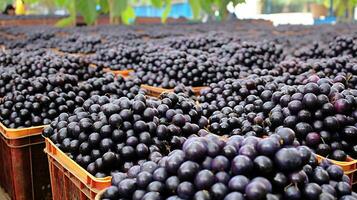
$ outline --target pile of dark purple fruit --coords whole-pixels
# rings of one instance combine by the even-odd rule
[[[88,62],[90,62],[98,66],[106,68],[109,68],[113,70],[123,70],[132,69],[135,64],[136,63],[137,63],[138,56],[144,53],[145,52],[140,52],[138,48],[136,48],[136,45],[130,46],[120,44],[115,46],[116,47],[109,50],[105,49],[97,50],[96,54],[90,56]],[[137,45],[140,45],[139,42]]]
[[[126,98],[132,99],[138,94],[145,94],[146,92],[145,90],[141,89],[140,84],[141,86],[141,80],[135,77],[125,78],[121,76],[114,77],[114,74],[107,73],[102,75],[104,76],[91,78],[85,81],[78,83],[76,87],[72,89],[77,92],[82,98],[87,99],[94,95],[107,95],[113,98],[128,97]]]
[[[280,128],[275,134],[263,139],[251,136],[245,138],[241,136],[233,136],[225,140],[209,134],[204,137],[191,137],[183,145],[182,149],[173,151],[156,162],[148,161],[132,167],[126,174],[121,172],[113,174],[112,186],[107,189],[102,196],[102,200],[132,199],[134,200],[167,199],[173,200],[182,199],[207,200],[213,199],[221,200],[268,200],[291,199],[295,200],[304,199],[311,200],[324,199],[328,200],[332,199],[351,200],[357,199],[357,194],[351,191],[350,180],[343,172],[342,168],[325,161],[319,164],[314,154],[305,146],[295,147],[295,132],[288,128]]]
[[[282,126],[292,128],[296,132],[296,136],[300,144],[308,146],[319,154],[326,157],[341,161],[345,161],[348,155],[354,158],[357,158],[357,130],[356,126],[357,120],[357,90],[348,88],[345,76],[338,75],[332,80],[328,78],[320,78],[317,76],[310,76],[306,84],[294,85],[288,85],[279,83],[280,78],[264,77],[250,78],[242,80],[238,79],[228,79],[215,84],[211,84],[209,88],[202,91],[199,99],[205,116],[209,117],[209,130],[213,133],[220,135],[240,135],[257,136],[261,137],[272,134],[276,128]]]
[[[281,49],[276,47],[275,44],[265,43],[235,43],[233,44],[227,44],[220,46],[213,46],[208,51],[204,51],[192,48],[182,50],[178,50],[169,48],[158,51],[147,53],[137,57],[138,62],[132,64],[136,76],[142,79],[143,83],[164,88],[172,88],[179,83],[191,86],[203,86],[229,78],[237,78],[244,77],[250,74],[256,74],[260,75],[275,74],[279,72],[273,70],[274,64],[280,62]],[[196,42],[194,40],[190,42]]]
[[[324,78],[319,80],[315,83],[311,82],[303,86],[294,87],[289,91],[283,91],[282,95],[278,102],[277,98],[272,101],[278,105],[273,108],[270,113],[269,120],[267,121],[272,129],[281,126],[289,127],[294,129],[301,144],[306,145],[315,150],[319,154],[323,156],[329,157],[335,160],[345,161],[347,154],[355,158],[357,157],[357,130],[356,126],[357,120],[357,90],[353,89],[348,89],[340,82],[333,83],[328,79]]]
[[[9,128],[23,128],[35,126],[45,125],[51,123],[52,120],[56,118],[59,114],[63,112],[65,113],[73,111],[77,106],[81,105],[84,101],[84,99],[76,95],[73,91],[67,92],[58,92],[52,91],[45,94],[37,93],[33,95],[24,95],[19,92],[13,92],[15,94],[4,97],[1,101],[0,106],[1,111],[0,120],[2,124]]]
[[[49,138],[63,151],[89,172],[97,177],[102,177],[110,175],[114,171],[119,170],[125,172],[134,165],[143,163],[148,160],[156,160],[167,154],[171,150],[180,148],[188,136],[198,134],[200,130],[208,124],[207,119],[201,115],[200,107],[195,105],[193,101],[181,95],[172,93],[161,95],[161,100],[147,98],[141,94],[137,95],[132,99],[125,97],[111,99],[105,96],[101,96],[95,95],[84,101],[83,106],[75,109],[73,114],[62,113],[53,121],[49,127],[44,130],[43,135]]]
[[[196,95],[192,87],[188,87],[182,84],[179,84],[173,88],[171,92],[184,96],[191,99],[191,100],[195,101],[199,100],[198,99],[197,93]]]
[[[144,90],[140,89],[140,80],[136,78],[125,79],[121,77],[116,77],[109,73],[100,78],[92,78],[83,82],[79,82],[75,76],[66,74],[54,74],[47,77],[34,77],[27,79],[15,75],[14,79],[7,75],[3,74],[6,79],[2,80],[10,82],[0,87],[0,92],[4,97],[0,102],[0,108],[2,112],[0,114],[0,120],[6,127],[13,128],[20,128],[27,127],[50,124],[52,120],[59,116],[62,113],[72,113],[77,107],[81,107],[85,101],[87,99],[94,95],[106,95],[115,98],[126,97],[132,99],[138,94],[145,94]]]
[[[296,59],[286,60],[278,64],[279,70],[288,73],[285,75],[293,75],[293,77],[300,76],[304,73],[306,75],[305,79],[299,79],[300,83],[306,84],[308,79],[316,79],[316,76],[322,78],[329,78],[336,82],[341,82],[350,88],[356,88],[357,82],[357,61],[354,57],[350,56],[341,56],[328,58],[318,59],[311,59],[307,61],[304,61]],[[291,81],[289,84],[292,85]]]
[[[73,87],[74,87],[78,84],[78,80],[77,76],[66,74],[52,74],[45,77],[40,77],[22,78],[19,74],[13,73],[2,73],[0,76],[0,96],[2,97],[13,94],[13,92],[18,91],[25,95],[33,95],[37,93],[45,94],[52,91],[56,92],[63,91],[71,91]]]
[[[16,49],[0,53],[0,59],[3,62],[0,62],[0,66],[6,68],[6,71],[18,74],[23,78],[28,78],[41,76],[46,77],[52,74],[56,74],[61,73],[73,75],[77,76],[78,80],[83,81],[93,77],[101,77],[104,73],[101,67],[90,67],[88,63],[82,58],[78,56],[74,56],[67,54],[57,54],[49,50],[40,49],[36,50],[31,50]]]
[[[95,52],[97,48],[97,46],[99,46],[101,42],[101,37],[99,36],[95,36],[77,33],[77,34],[70,35],[64,39],[62,39],[54,38],[53,45],[54,48],[58,48],[59,51],[70,53],[84,53],[86,54]]]
[[[62,29],[43,27],[22,27],[0,28],[0,121],[8,128],[19,128],[50,124],[42,133],[71,158],[95,177],[113,176],[113,185],[103,195],[103,199],[258,199],[274,200],[279,199],[327,199],[356,200],[356,194],[351,192],[350,181],[340,168],[326,161],[319,162],[314,154],[340,161],[357,159],[357,38],[355,34],[357,26],[352,24],[338,24],[334,26],[283,26],[275,27],[266,22],[240,20],[225,23],[181,24],[161,26],[103,26]],[[158,98],[147,97],[141,84],[173,89],[173,92],[165,92]],[[110,73],[105,73],[104,68],[115,70],[134,69],[130,78],[116,77]],[[191,87],[208,86],[198,98]]]

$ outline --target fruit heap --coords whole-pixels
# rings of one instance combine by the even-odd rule
[[[121,75],[116,77],[110,73],[106,73],[101,77],[97,77],[91,78],[83,82],[78,83],[78,85],[72,89],[78,92],[78,96],[80,96],[85,99],[87,99],[94,95],[110,95],[110,97],[114,98],[127,97],[131,99],[137,94],[145,94],[144,90],[140,88],[141,83],[140,79],[134,77],[124,79]]]
[[[202,90],[199,99],[200,104],[203,109],[203,114],[209,118],[210,123],[209,130],[213,133],[220,135],[233,135],[238,134],[243,135],[250,134],[248,135],[260,136],[267,135],[269,130],[265,129],[266,125],[263,120],[267,118],[274,104],[269,101],[273,96],[274,91],[279,90],[285,85],[283,84],[279,84],[276,80],[280,79],[269,76],[255,77],[256,76],[245,79],[227,79],[216,84],[211,84],[209,88]]]
[[[237,64],[248,67],[247,71],[249,74],[249,70],[254,70],[255,68],[260,69],[271,69],[275,66],[273,64],[278,62],[281,60],[282,48],[273,42],[236,42],[228,43],[221,47],[223,48],[218,48],[214,49],[215,53],[213,54],[217,54],[217,57],[222,59],[223,61],[227,60],[226,63],[228,66],[237,65]]]
[[[224,140],[212,135],[208,135],[204,137],[190,137],[183,145],[182,149],[174,150],[156,162],[148,161],[133,167],[126,173],[113,173],[112,186],[108,188],[102,196],[103,200],[131,199],[135,200],[160,199],[219,199],[232,200],[289,199],[356,199],[356,194],[352,193],[348,178],[340,167],[326,162],[319,165],[316,158],[306,146],[294,147],[295,132],[288,128],[280,128],[275,134],[263,139],[251,136],[250,137],[234,136]]]
[[[84,99],[76,95],[73,91],[67,92],[58,92],[52,91],[45,94],[38,93],[33,95],[24,95],[18,92],[16,92],[12,95],[7,96],[2,99],[0,105],[1,113],[0,120],[6,127],[11,128],[22,128],[49,124],[54,119],[62,112],[70,112],[74,110],[76,106],[81,105],[84,101]]]
[[[0,115],[0,120],[6,127],[13,128],[21,128],[48,124],[62,113],[72,113],[76,107],[81,107],[84,101],[93,95],[106,95],[117,98],[122,97],[133,98],[138,94],[145,94],[145,91],[140,89],[140,81],[136,78],[125,79],[121,77],[115,77],[109,73],[100,78],[92,78],[83,82],[78,82],[76,76],[65,74],[57,74],[49,75],[48,78],[42,77],[34,77],[27,79],[17,76],[13,79],[3,79],[10,82],[4,86],[0,87],[0,90],[4,97],[0,103],[0,108],[2,111]]]
[[[98,36],[85,35],[77,33],[74,34],[63,38],[58,39],[56,38],[55,37],[51,44],[54,48],[58,48],[59,51],[70,53],[82,53],[86,54],[95,52],[98,47],[97,47],[101,42],[101,38]]]
[[[172,149],[180,148],[188,136],[196,134],[208,124],[207,119],[201,115],[201,110],[193,101],[181,95],[170,93],[162,96],[160,100],[149,99],[140,94],[136,96],[131,100],[126,97],[122,97],[118,99],[111,99],[105,96],[94,95],[84,102],[82,107],[76,108],[73,114],[69,114],[63,113],[50,124],[52,125],[44,130],[43,135],[50,138],[60,149],[66,153],[89,172],[97,177],[103,177],[109,175],[114,170],[126,171],[133,165],[142,163],[147,160],[157,160],[162,154],[166,155]]]
[[[238,22],[195,24],[180,24],[161,26],[114,26],[68,29],[23,27],[0,29],[1,48],[0,53],[0,120],[8,128],[19,128],[49,124],[43,133],[60,149],[95,177],[113,176],[113,185],[104,193],[104,199],[293,199],[327,199],[356,200],[356,194],[351,192],[350,181],[340,168],[324,160],[319,165],[314,154],[341,161],[357,158],[357,84],[356,51],[357,38],[352,34],[357,27],[351,24],[309,27],[301,26],[283,26],[275,27],[253,21]],[[157,98],[147,97],[141,83],[174,90],[162,94]],[[103,67],[114,70],[135,69],[130,78],[116,77],[112,74],[103,72]],[[209,86],[196,97],[191,86]]]
[[[189,37],[177,37],[173,39],[169,38],[168,37],[167,42],[168,46],[174,49],[178,49],[181,50],[186,51],[189,49],[196,49],[201,50],[206,52],[210,50],[212,48],[219,48],[228,43],[232,41],[233,38],[228,35],[225,34],[225,36],[220,38],[217,33],[209,33],[207,34],[199,34],[193,35]]]
[[[334,79],[339,82],[344,81],[343,84],[347,83],[350,87],[354,88],[356,84],[357,80],[357,74],[356,59],[350,56],[338,56],[340,57],[335,57],[319,59],[312,59],[307,61],[303,61],[296,59],[286,60],[279,63],[279,69],[284,72],[286,72],[290,75],[298,75],[305,74],[309,76],[317,76],[323,78],[329,78]],[[343,78],[344,80],[341,79],[341,75]]]
[[[324,57],[324,50],[318,42],[312,42],[312,44],[302,46],[301,48],[297,48],[292,54],[292,56],[303,60],[314,59],[318,59]]]
[[[347,154],[353,157],[357,156],[357,145],[356,141],[357,135],[357,129],[355,125],[357,121],[356,115],[357,107],[356,108],[357,92],[355,89],[348,89],[340,82],[333,82],[326,78],[318,79],[317,83],[311,82],[303,86],[291,87],[287,90],[283,92],[279,100],[277,98],[272,99],[272,103],[276,104],[269,114],[269,119],[265,120],[272,130],[276,127],[283,125],[294,129],[297,137],[301,144],[306,145],[315,150],[319,155],[328,156],[333,159],[342,161],[346,160]]]
[[[217,82],[225,78],[236,78],[245,77],[252,73],[262,75],[279,73],[273,69],[274,64],[281,60],[282,49],[272,42],[244,42],[236,41],[232,42],[232,37],[224,35],[214,35],[209,39],[205,38],[201,35],[196,35],[188,39],[185,37],[180,37],[174,40],[165,41],[167,40],[160,41],[158,46],[157,41],[146,44],[140,43],[133,41],[118,44],[115,48],[99,50],[95,55],[89,57],[87,61],[102,67],[109,67],[114,70],[134,69],[138,77],[143,80],[143,83],[164,88],[173,88],[179,83],[191,86],[203,86],[213,82]]]
[[[175,86],[173,90],[174,93],[178,94],[187,95],[185,96],[194,100],[197,100],[197,97],[195,93],[192,88],[193,87],[186,87],[186,86],[182,84],[178,84],[180,85]]]
[[[120,45],[115,46],[115,48],[109,49],[110,50],[105,49],[97,51],[94,55],[90,56],[88,63],[89,62],[90,62],[98,66],[108,68],[106,67],[110,67],[111,70],[123,70],[132,69],[134,64],[137,63],[137,58],[140,54],[139,48],[135,48],[135,45],[131,46],[124,45],[118,44]]]
[[[77,85],[78,81],[77,77],[72,75],[66,74],[52,74],[47,77],[39,77],[23,78],[17,74],[13,73],[4,73],[0,75],[1,79],[0,82],[0,96],[4,96],[9,95],[16,91],[20,92],[24,95],[28,94],[33,95],[37,93],[45,94],[53,91],[57,92],[62,91],[67,91],[65,92],[71,91],[73,87]]]
[[[229,78],[236,78],[245,77],[251,74],[266,75],[271,73],[274,74],[279,73],[274,70],[270,72],[276,62],[280,60],[281,49],[272,44],[266,43],[249,43],[235,44],[225,44],[220,48],[214,47],[208,51],[204,51],[196,49],[188,49],[179,51],[165,48],[164,52],[158,51],[140,56],[138,63],[132,64],[137,76],[142,79],[144,83],[155,86],[159,86],[165,88],[172,88],[179,83],[191,86],[203,86]]]
[[[336,57],[327,59],[323,59],[313,63],[313,70],[317,72],[316,75],[317,75],[322,78],[328,77],[332,79],[333,79],[334,82],[340,82],[351,88],[357,89],[356,84],[357,86],[357,64],[356,66],[357,61],[356,59],[349,56],[344,56],[340,57]]]
[[[198,57],[193,56],[184,52],[175,50],[167,49],[162,52],[158,51],[151,53],[143,55],[140,59],[139,63],[132,68],[135,70],[135,75],[139,77],[145,84],[167,88],[173,88],[179,83],[191,86],[199,86],[204,84],[202,82],[204,79],[203,73],[208,65],[199,64],[204,62]],[[204,58],[204,55],[201,55],[201,58]]]
[[[7,95],[12,93],[14,89],[14,83],[15,79],[21,80],[21,77],[18,75],[14,73],[10,73],[6,71],[0,74],[0,97],[3,97]],[[20,80],[19,82],[21,82]]]
[[[89,67],[89,64],[85,62],[83,58],[66,54],[58,55],[50,51],[46,51],[42,49],[38,50],[31,51],[19,49],[21,50],[16,49],[11,51],[6,51],[6,53],[0,54],[0,60],[5,59],[4,63],[0,63],[0,65],[7,69],[7,71],[17,74],[23,78],[28,78],[41,76],[46,77],[51,74],[63,73],[77,76],[78,80],[83,81],[93,77],[98,77],[102,76],[104,72],[103,72],[101,67]],[[11,61],[5,63],[7,56],[11,56]]]
[[[346,81],[343,76],[336,76],[334,80],[313,76],[306,80],[311,81],[304,85],[286,85],[276,82],[277,78],[262,77],[253,79],[228,79],[215,84],[211,84],[209,88],[202,91],[199,100],[203,109],[203,114],[209,117],[209,130],[213,133],[220,135],[248,135],[259,136],[270,135],[278,126],[291,127],[297,134],[298,141],[302,144],[308,146],[321,155],[330,157],[336,160],[345,161],[347,155],[357,157],[357,148],[356,144],[357,130],[355,126],[357,122],[356,114],[357,90],[349,88],[345,85]]]
[[[250,77],[246,79],[226,79],[219,82],[210,84],[208,88],[202,90],[199,99],[199,101],[204,109],[204,116],[211,116],[213,112],[221,109],[227,106],[233,109],[236,106],[240,104],[245,104],[245,99],[250,103],[255,100],[260,97],[265,100],[271,98],[272,93],[278,88],[278,84],[272,81],[276,79],[267,75],[263,77]],[[255,98],[251,100],[251,98]]]
[[[354,57],[356,57],[356,51],[357,47],[356,42],[356,37],[354,36],[344,35],[336,37],[332,42],[330,42],[326,51],[326,55],[329,57],[333,57],[341,55],[351,55]]]

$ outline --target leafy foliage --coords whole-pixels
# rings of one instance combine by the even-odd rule
[[[121,17],[122,13],[125,11],[128,5],[128,0],[109,0],[109,7],[110,15],[111,19],[113,17]]]
[[[341,17],[345,17],[347,11],[351,18],[353,14],[353,10],[357,5],[357,0],[334,0],[333,4],[333,8],[336,16]],[[329,0],[325,0],[324,3],[325,6],[330,7],[330,2]]]
[[[135,17],[135,10],[132,8],[134,7],[128,6],[127,7],[123,12],[121,18],[123,23],[125,24],[129,24],[131,23],[131,19],[132,21]]]
[[[73,25],[73,23],[74,23],[76,19],[72,16],[69,16],[69,17],[59,20],[55,25],[55,26],[60,27],[65,27]]]
[[[69,0],[56,0],[55,2],[59,7],[63,7],[66,8],[69,13],[69,17],[59,20],[55,25],[55,26],[62,27],[73,25],[75,24],[76,20],[76,14],[75,1]]]
[[[109,0],[109,5],[110,21],[113,23],[119,23],[120,21],[125,24],[129,24],[135,17],[135,12],[133,8],[128,0]]]
[[[195,19],[197,19],[199,16],[201,10],[205,12],[208,15],[212,15],[216,12],[214,11],[219,11],[219,15],[221,19],[225,19],[228,15],[227,6],[231,1],[234,5],[240,4],[238,3],[243,3],[246,1],[244,0],[189,0],[189,1],[194,18]]]
[[[203,11],[209,15],[213,14],[212,5],[214,0],[199,0],[200,4],[201,7]],[[191,6],[192,8],[192,3]]]
[[[96,0],[75,0],[76,4],[75,6],[79,14],[83,17],[86,24],[90,25],[94,24],[97,18],[96,5]]]
[[[0,8],[2,12],[8,4],[12,4],[14,2],[11,0],[0,0]]]
[[[24,0],[24,3],[27,4],[32,4],[37,3],[41,0]]]
[[[161,0],[151,0],[152,7],[153,6],[156,8],[161,8],[163,5],[163,1]]]
[[[83,18],[85,23],[89,25],[94,25],[99,13],[109,13],[111,23],[119,23],[120,21],[125,24],[132,22],[135,17],[135,13],[132,4],[139,2],[138,0],[54,0],[54,4],[59,7],[64,8],[68,11],[69,17],[62,19],[55,25],[60,27],[74,25],[76,21],[76,16],[80,14]],[[193,18],[196,20],[200,18],[202,11],[208,15],[212,15],[219,10],[220,18],[225,19],[228,13],[226,8],[228,3],[233,2],[235,5],[239,3],[245,2],[245,0],[188,0],[193,14]],[[163,9],[161,19],[162,23],[165,23],[171,10],[172,0],[142,0],[141,2],[151,3],[152,7]],[[0,7],[5,7],[5,5],[12,2],[12,0],[0,0]],[[26,4],[38,3],[45,0],[24,0]],[[96,10],[98,4],[100,6],[100,10]],[[351,0],[355,2],[356,0]]]
[[[171,10],[171,0],[164,0],[165,2],[165,7],[163,12],[161,18],[162,23],[165,23],[169,14]]]
[[[189,4],[190,4],[193,15],[194,20],[195,19],[198,19],[200,15],[201,6],[201,2],[197,0],[189,0]]]
[[[109,4],[108,0],[98,0],[98,4],[100,5],[100,12],[103,13],[109,13]]]

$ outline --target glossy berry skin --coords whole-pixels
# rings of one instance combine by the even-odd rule
[[[146,195],[151,197],[154,192],[160,191],[160,195],[155,198],[164,199],[233,199],[289,199],[317,199],[322,198],[333,199],[351,195],[351,188],[346,181],[340,167],[336,166],[325,160],[319,164],[314,162],[315,157],[306,146],[293,147],[289,144],[280,146],[270,157],[258,151],[256,157],[252,159],[245,155],[240,155],[240,149],[247,145],[252,145],[253,149],[258,148],[258,143],[267,139],[274,140],[278,137],[273,134],[264,139],[251,136],[247,138],[240,136],[233,136],[227,139],[223,139],[215,135],[209,134],[201,137],[194,136],[186,140],[183,145],[183,150],[175,150],[163,157],[158,162],[148,161],[132,167],[129,171],[140,169],[136,176],[124,178],[118,185],[122,185],[125,179],[131,180],[136,178],[136,191],[129,191],[129,198]],[[192,156],[193,147],[205,149],[205,151],[199,150],[200,156]],[[215,157],[210,157],[213,151],[209,149],[216,145],[218,150]],[[229,148],[235,149],[234,153],[230,153]],[[230,167],[225,166],[230,162]]]

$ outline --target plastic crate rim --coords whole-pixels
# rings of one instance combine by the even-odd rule
[[[4,138],[9,139],[18,139],[27,137],[34,136],[42,134],[42,130],[49,125],[34,126],[25,128],[7,128],[1,121],[0,123],[0,132]]]
[[[357,160],[355,160],[350,157],[347,158],[350,160],[346,161],[339,161],[330,159],[317,154],[315,154],[317,158],[323,160],[323,159],[327,159],[327,160],[339,165],[343,166],[347,166],[352,165],[357,163]]]
[[[103,178],[97,178],[85,170],[82,166],[78,165],[75,161],[70,158],[52,142],[49,138],[45,138],[46,144],[44,151],[46,153],[52,158],[62,165],[63,167],[69,171],[77,178],[85,184],[89,182],[94,182],[92,181],[103,183],[111,182],[112,177],[108,176]],[[71,169],[72,168],[76,168],[84,174],[86,175],[86,178],[82,178],[77,174],[72,172],[75,170]],[[72,167],[68,166],[64,163],[68,163],[74,167]],[[85,183],[83,179],[87,179]],[[65,158],[59,158],[61,157],[59,156],[63,157]],[[52,151],[54,152],[56,153],[52,153]],[[52,150],[49,149],[53,148],[52,149]]]

